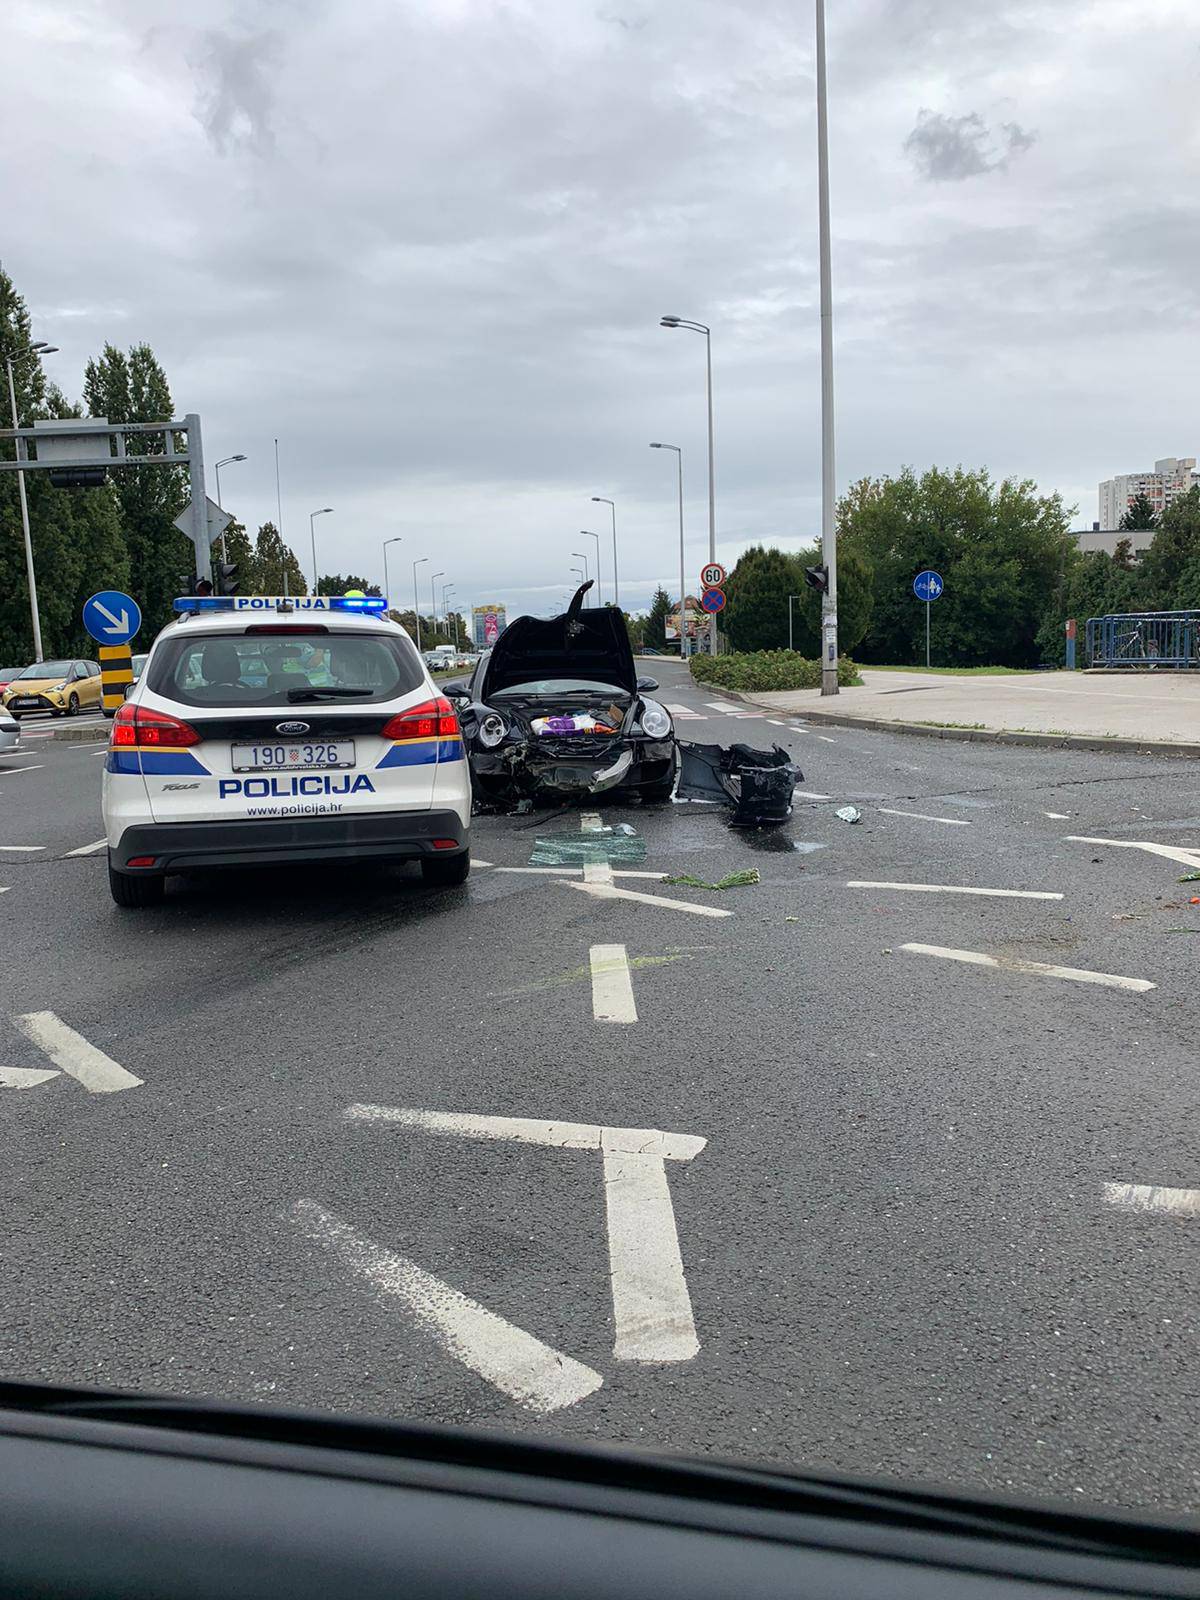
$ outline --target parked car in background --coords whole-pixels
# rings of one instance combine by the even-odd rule
[[[4,693],[11,681],[17,677],[25,668],[18,666],[6,667],[0,666],[0,697]]]
[[[13,679],[3,693],[3,704],[13,717],[48,711],[54,716],[74,716],[84,709],[95,709],[101,705],[101,678],[98,661],[59,659],[31,664]]]

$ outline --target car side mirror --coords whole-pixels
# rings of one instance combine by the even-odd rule
[[[450,698],[459,699],[469,699],[469,691],[467,683],[462,680],[453,680],[439,685],[442,694]]]
[[[659,688],[659,681],[649,676],[637,678],[636,686],[639,692],[652,692]]]

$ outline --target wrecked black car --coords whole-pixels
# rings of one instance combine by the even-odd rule
[[[583,608],[590,581],[578,588],[565,614],[548,620],[525,616],[514,619],[480,661],[469,681],[444,682],[441,690],[456,703],[478,803],[504,806],[528,797],[579,798],[615,791],[660,803],[669,800],[675,780],[676,744],[671,718],[665,707],[647,696],[658,686],[653,678],[638,678],[622,611],[615,608]]]

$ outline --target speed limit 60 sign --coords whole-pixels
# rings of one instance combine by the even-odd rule
[[[708,563],[700,569],[700,581],[702,589],[718,588],[723,587],[726,579],[726,570],[718,563]]]

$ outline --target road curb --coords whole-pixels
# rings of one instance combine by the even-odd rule
[[[728,694],[779,716],[790,716],[800,720],[837,726],[920,736],[951,741],[1090,751],[1111,751],[1200,757],[1200,742],[1177,742],[1128,738],[1120,736],[1072,735],[1023,731],[945,727],[805,709],[785,712],[744,691],[723,690]]]
[[[55,729],[48,736],[52,741],[74,743],[107,741],[109,736],[109,727],[105,726],[90,726],[79,728],[70,727]]]

